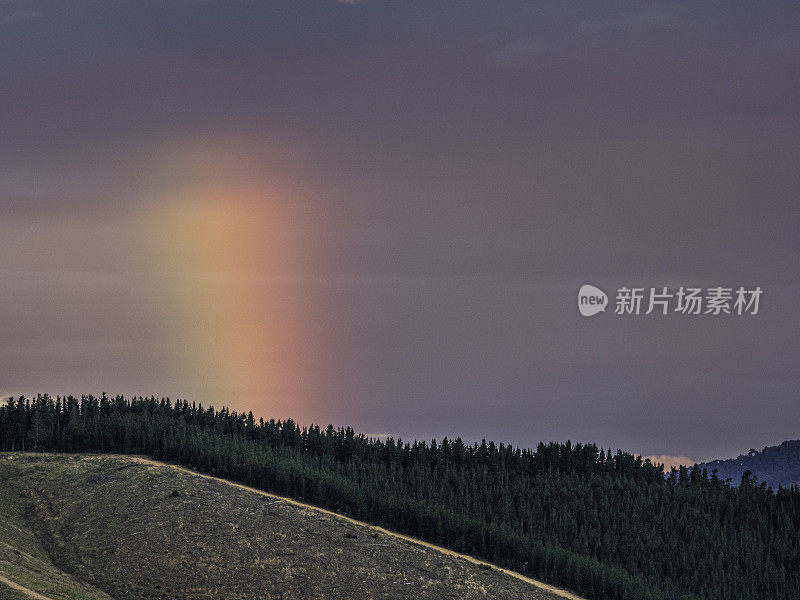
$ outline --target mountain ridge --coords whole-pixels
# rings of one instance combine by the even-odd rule
[[[757,478],[758,482],[764,482],[775,490],[780,486],[789,487],[800,484],[800,440],[787,440],[777,445],[764,447],[761,451],[750,449],[747,454],[742,454],[734,458],[719,459],[698,464],[699,467],[707,469],[710,473],[716,469],[718,477],[724,480],[729,479],[733,485],[740,485],[743,474],[748,471]]]

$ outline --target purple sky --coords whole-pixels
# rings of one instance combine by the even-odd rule
[[[592,441],[649,455],[679,455],[701,460],[727,456],[800,436],[800,10],[795,2],[650,4],[639,2],[215,2],[37,2],[1,0],[0,22],[0,393],[120,393],[178,397],[307,422],[349,424],[366,433],[495,440],[530,446],[542,440]],[[760,286],[764,291],[757,316],[597,316],[586,320],[577,312],[577,289],[588,281],[611,293],[621,286]],[[227,193],[239,208],[226,209]]]

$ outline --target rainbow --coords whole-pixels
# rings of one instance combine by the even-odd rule
[[[171,336],[176,345],[169,354],[179,358],[169,367],[178,381],[191,382],[176,393],[183,398],[254,413],[265,418],[292,418],[302,423],[319,422],[327,413],[320,404],[325,396],[323,386],[330,385],[332,352],[326,320],[304,297],[310,278],[304,257],[310,256],[314,239],[297,199],[263,177],[252,176],[263,165],[253,164],[258,155],[250,145],[228,142],[210,147],[206,144],[161,157],[154,180],[162,182],[144,207],[142,248],[150,271],[165,287],[169,306],[162,309],[170,316]]]

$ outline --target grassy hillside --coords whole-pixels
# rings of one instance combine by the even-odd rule
[[[186,598],[333,599],[389,598],[396,599],[465,599],[496,598],[546,600],[558,597],[494,569],[392,536],[377,529],[264,494],[169,467],[120,456],[13,454],[0,455],[0,506],[5,517],[0,524],[0,575],[53,598],[108,599],[101,589],[116,599]],[[0,584],[0,599],[25,597]]]
[[[42,542],[30,526],[27,517],[31,517],[32,483],[19,463],[7,455],[0,458],[0,600],[30,599],[31,596],[10,587],[6,580],[54,599],[89,600],[109,600],[109,596],[97,589],[79,582],[53,564]]]
[[[599,449],[595,444],[541,443],[533,450],[486,442],[469,446],[459,439],[409,443],[393,439],[371,439],[344,427],[300,427],[292,421],[256,420],[253,415],[154,398],[37,397],[32,400],[20,397],[0,406],[0,449],[143,455],[286,496],[493,563],[537,579],[572,590],[592,600],[793,600],[800,598],[800,488],[772,491],[749,480],[734,488],[700,468],[672,470],[665,478],[661,466],[624,452]]]

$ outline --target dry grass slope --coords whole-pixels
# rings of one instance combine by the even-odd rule
[[[167,465],[128,457],[13,454],[0,456],[0,504],[14,508],[15,522],[0,526],[0,538],[11,550],[0,556],[0,574],[50,598],[121,599],[238,599],[289,600],[410,599],[474,600],[483,599],[556,600],[559,596],[499,570],[332,514]],[[8,552],[24,552],[51,570],[47,574],[61,585],[79,586],[67,596],[8,561]]]
[[[31,506],[31,483],[17,468],[7,469],[7,461],[0,461],[0,600],[29,600],[33,598],[49,598],[53,600],[109,600],[109,596],[95,588],[81,583],[54,565],[39,538],[29,526],[27,517]]]

